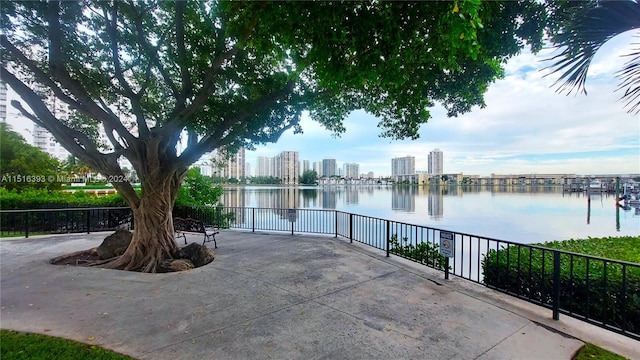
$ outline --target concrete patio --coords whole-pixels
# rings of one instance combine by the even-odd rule
[[[49,265],[49,259],[67,253],[97,246],[108,233],[61,235],[21,239],[1,239],[0,244],[0,326],[4,329],[42,333],[99,345],[141,359],[570,359],[586,340],[630,358],[640,358],[640,346],[638,342],[565,316],[558,321],[552,321],[550,311],[458,278],[443,280],[443,273],[394,257],[386,258],[381,251],[340,238],[225,230],[219,235],[215,261],[207,266],[186,272],[165,274],[146,274],[96,268]],[[190,241],[201,241],[201,237],[191,236]]]

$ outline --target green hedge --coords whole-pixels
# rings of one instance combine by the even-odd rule
[[[408,238],[403,238],[401,243],[398,239],[397,234],[392,234],[390,241],[390,253],[409,259],[439,270],[445,270],[446,257],[439,253],[439,244],[426,242],[422,242],[416,245],[410,244],[408,242]]]
[[[206,226],[213,226],[225,229],[230,228],[232,223],[236,220],[236,215],[234,211],[230,209],[225,210],[222,205],[214,206],[191,206],[175,205],[173,211],[173,217],[190,218],[202,220]]]
[[[51,191],[44,189],[28,189],[19,192],[15,190],[8,190],[4,187],[0,187],[0,210],[46,209],[65,208],[88,207],[128,207],[128,205],[119,194],[112,194],[99,196],[80,190],[74,192],[58,191]],[[193,206],[193,204],[183,198],[177,197],[175,205],[177,207]]]
[[[72,193],[61,191],[51,191],[44,189],[29,189],[19,192],[0,187],[0,209],[4,210],[23,209],[71,208],[74,207],[121,207],[127,205],[120,195],[116,194],[101,196],[97,196],[81,191],[77,191]]]
[[[560,309],[590,318],[636,334],[640,334],[640,265],[629,265],[564,253],[560,255]],[[553,250],[512,245],[498,250],[492,249],[483,257],[482,264],[484,283],[497,288],[540,303],[551,306],[552,302],[553,276]]]
[[[25,214],[4,213],[0,218],[0,236],[24,235],[25,223],[29,223],[30,232],[46,234],[50,233],[86,231],[87,225],[94,229],[110,228],[120,226],[130,220],[130,210],[110,210],[107,218],[94,218],[88,225],[85,211],[79,211],[41,212]],[[29,189],[21,191],[9,190],[0,187],[0,210],[54,209],[112,207],[129,207],[119,194],[98,196],[82,191],[71,192],[59,191],[49,191],[45,189]],[[203,220],[207,225],[228,228],[235,218],[234,213],[224,213],[221,204],[217,207],[194,207],[179,198],[174,207],[174,216],[181,217],[191,217]]]

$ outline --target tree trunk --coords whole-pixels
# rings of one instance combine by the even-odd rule
[[[157,176],[155,181],[147,181],[143,183],[143,191],[137,206],[131,205],[133,211],[134,223],[133,237],[131,243],[123,255],[105,266],[109,268],[145,272],[158,272],[161,263],[165,260],[176,258],[180,249],[175,240],[172,211],[176,195],[180,185],[179,176],[167,176],[160,180]]]

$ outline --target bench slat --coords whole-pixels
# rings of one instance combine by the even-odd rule
[[[215,237],[215,235],[219,233],[219,231],[211,230],[206,228],[203,221],[189,218],[179,218],[177,217],[173,219],[174,230],[176,233],[176,237],[183,237],[185,241],[185,244],[187,244],[186,237],[185,233],[204,234],[204,238],[203,245],[208,241],[214,241],[214,247],[217,248],[217,243]]]

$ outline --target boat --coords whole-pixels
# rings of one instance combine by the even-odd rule
[[[594,179],[589,182],[588,189],[589,192],[601,192],[606,191],[606,184],[603,184],[600,180]]]
[[[636,194],[632,194],[626,193],[628,194],[624,194],[618,198],[618,203],[624,207],[640,207],[640,195]]]

